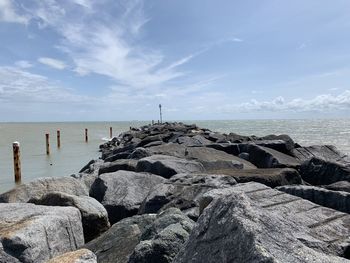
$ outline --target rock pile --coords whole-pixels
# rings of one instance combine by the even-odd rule
[[[0,195],[0,262],[118,262],[122,263],[219,262],[350,262],[350,159],[334,147],[324,145],[303,147],[295,143],[288,135],[244,136],[232,133],[224,134],[181,123],[165,123],[132,128],[100,146],[101,158],[90,162],[75,176],[56,178],[41,178]]]

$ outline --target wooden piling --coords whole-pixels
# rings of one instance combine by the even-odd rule
[[[20,153],[20,143],[18,142],[13,142],[13,148],[14,166],[14,172],[15,182],[20,182],[21,180],[21,170]]]
[[[113,131],[111,126],[110,128],[110,138],[114,137],[113,136]]]
[[[46,137],[46,154],[49,155],[50,153],[50,148],[49,139],[49,135],[47,132]]]
[[[89,129],[85,128],[85,142],[88,142],[88,130]]]
[[[60,130],[57,130],[57,148],[60,148],[61,144],[60,137]]]

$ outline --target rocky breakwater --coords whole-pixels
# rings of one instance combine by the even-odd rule
[[[350,262],[350,196],[350,159],[334,147],[324,145],[303,147],[295,143],[288,135],[244,136],[232,133],[223,134],[183,123],[166,123],[132,128],[100,146],[101,158],[91,161],[76,175],[58,178],[41,178],[0,195],[0,262],[114,262],[127,263],[142,262],[146,263],[189,262]]]

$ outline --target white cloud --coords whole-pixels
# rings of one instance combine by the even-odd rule
[[[281,96],[274,99],[270,101],[259,101],[254,99],[249,102],[238,104],[227,104],[218,108],[220,112],[230,113],[249,112],[258,112],[263,111],[263,112],[286,111],[301,112],[316,111],[323,112],[335,110],[350,110],[350,91],[347,90],[342,93],[338,95],[325,94],[319,95],[311,99],[304,99],[298,98],[287,101]]]
[[[33,64],[28,61],[24,60],[19,60],[21,61],[16,61],[15,64],[16,67],[22,68],[24,69],[33,67]]]
[[[0,23],[1,21],[5,22],[14,23],[27,24],[29,21],[29,17],[27,16],[22,15],[18,14],[14,6],[13,5],[14,2],[9,0],[0,0]]]
[[[46,57],[42,57],[38,59],[38,63],[39,62],[50,67],[61,70],[65,69],[67,66],[63,61],[51,58]]]

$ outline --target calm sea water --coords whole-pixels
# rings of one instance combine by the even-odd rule
[[[137,127],[149,122],[102,122],[50,123],[0,123],[0,193],[14,187],[12,146],[12,142],[19,141],[21,145],[22,182],[27,182],[39,177],[45,177],[64,176],[76,173],[88,162],[92,159],[98,158],[100,155],[98,146],[109,138],[109,127],[113,126],[113,135],[117,135],[123,131],[128,130],[130,126]],[[186,121],[186,123],[195,123],[199,126],[226,133],[233,132],[244,135],[254,135],[261,136],[269,134],[288,134],[297,142],[303,145],[324,144],[334,144],[343,152],[350,153],[350,118],[341,120],[245,120],[223,121]],[[47,157],[45,145],[45,133],[50,133],[51,154]],[[61,149],[56,148],[56,132],[59,128],[61,132]],[[84,129],[89,128],[89,143],[84,142]]]

